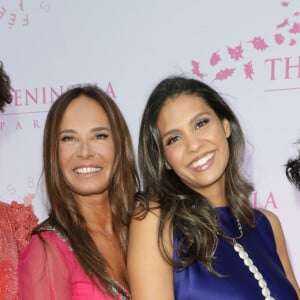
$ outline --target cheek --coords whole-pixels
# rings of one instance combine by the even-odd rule
[[[228,141],[225,135],[223,133],[221,136],[220,134],[219,140],[223,141],[221,143],[221,152],[223,155],[223,159],[227,162],[229,158],[229,146]]]
[[[106,158],[106,160],[107,160],[113,163],[115,159],[115,148],[113,143],[111,144],[103,145],[99,145],[96,151],[97,152],[102,156]]]
[[[181,155],[180,151],[181,153],[180,149],[177,148],[179,147],[172,147],[172,149],[168,148],[166,149],[165,147],[164,152],[165,158],[168,163],[172,169],[176,169],[177,166],[180,160]]]
[[[68,147],[63,146],[59,146],[59,154],[58,152],[59,158],[59,162],[61,166],[64,166],[66,164],[70,157],[72,152],[74,152]]]

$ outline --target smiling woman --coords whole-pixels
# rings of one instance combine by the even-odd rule
[[[20,299],[89,299],[93,300],[110,299],[130,299],[125,261],[127,242],[128,209],[138,188],[138,182],[130,134],[124,119],[116,104],[105,92],[94,86],[87,86],[72,89],[61,95],[54,103],[49,111],[45,125],[43,153],[45,182],[51,207],[49,218],[37,227],[29,244],[23,253],[19,263],[19,291]]]
[[[300,295],[298,286],[289,260],[282,230],[278,218],[270,212],[251,208],[249,201],[249,196],[253,190],[251,183],[243,176],[240,166],[244,147],[244,139],[242,130],[236,116],[220,94],[204,83],[196,80],[182,77],[171,77],[160,82],[151,94],[145,108],[140,129],[139,148],[139,159],[145,195],[140,197],[130,225],[128,256],[128,267],[130,287],[134,300],[162,299],[166,300],[231,299],[297,300]]]
[[[101,195],[101,197],[108,197],[107,192],[111,181],[112,173],[115,157],[115,147],[110,122],[103,108],[95,101],[84,95],[81,95],[69,105],[65,112],[61,125],[59,147],[59,159],[64,178],[71,189],[79,195],[85,196],[88,195]]]

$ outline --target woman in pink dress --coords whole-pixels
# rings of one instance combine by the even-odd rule
[[[51,208],[48,218],[34,230],[33,237],[21,257],[19,264],[19,299],[39,299],[48,300],[87,299],[91,300],[112,299],[131,299],[128,290],[127,270],[125,261],[127,244],[128,206],[133,202],[138,183],[132,144],[128,128],[122,115],[114,101],[100,89],[94,86],[72,88],[60,96],[50,108],[45,125],[43,151],[44,174],[48,196]]]
[[[20,204],[14,201],[11,204],[0,202],[0,298],[4,300],[13,300],[17,299],[17,270],[18,258],[20,253],[26,245],[30,237],[31,230],[36,226],[37,220],[30,203],[34,195],[30,195],[24,199],[25,204]],[[12,102],[11,87],[10,80],[5,71],[2,62],[0,62],[0,112],[4,112],[4,106]]]

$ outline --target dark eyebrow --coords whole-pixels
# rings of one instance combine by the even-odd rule
[[[209,115],[211,113],[207,112],[200,112],[198,113],[194,116],[192,118],[189,122],[189,124],[192,124],[193,123],[200,117],[207,114]],[[178,131],[178,130],[179,129],[176,128],[172,129],[168,131],[162,136],[161,135],[161,139],[162,139],[168,135],[169,135]]]
[[[76,133],[76,131],[72,129],[63,129],[65,130],[61,130],[60,133],[60,134],[67,133]]]

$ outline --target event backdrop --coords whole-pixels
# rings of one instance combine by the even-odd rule
[[[298,281],[300,281],[300,241],[298,237],[300,224],[300,194],[286,179],[284,166],[288,158],[297,155],[300,146],[296,143],[300,138],[300,0],[281,1],[275,0],[222,1],[218,0],[203,1],[197,0],[108,1],[100,0],[0,0],[0,59],[11,77],[14,89],[13,102],[0,117],[0,200],[8,202],[15,200],[22,203],[25,197],[32,198],[35,211],[41,221],[47,216],[47,202],[40,177],[42,169],[41,160],[43,126],[49,107],[62,92],[73,86],[87,83],[96,84],[110,94],[119,105],[128,122],[136,149],[140,117],[148,95],[159,80],[168,75],[181,74],[192,76],[210,84],[224,95],[236,112],[244,129],[247,141],[247,150],[244,166],[249,177],[255,184],[255,190],[250,199],[255,206],[269,209],[280,217],[286,236],[288,248]]]

